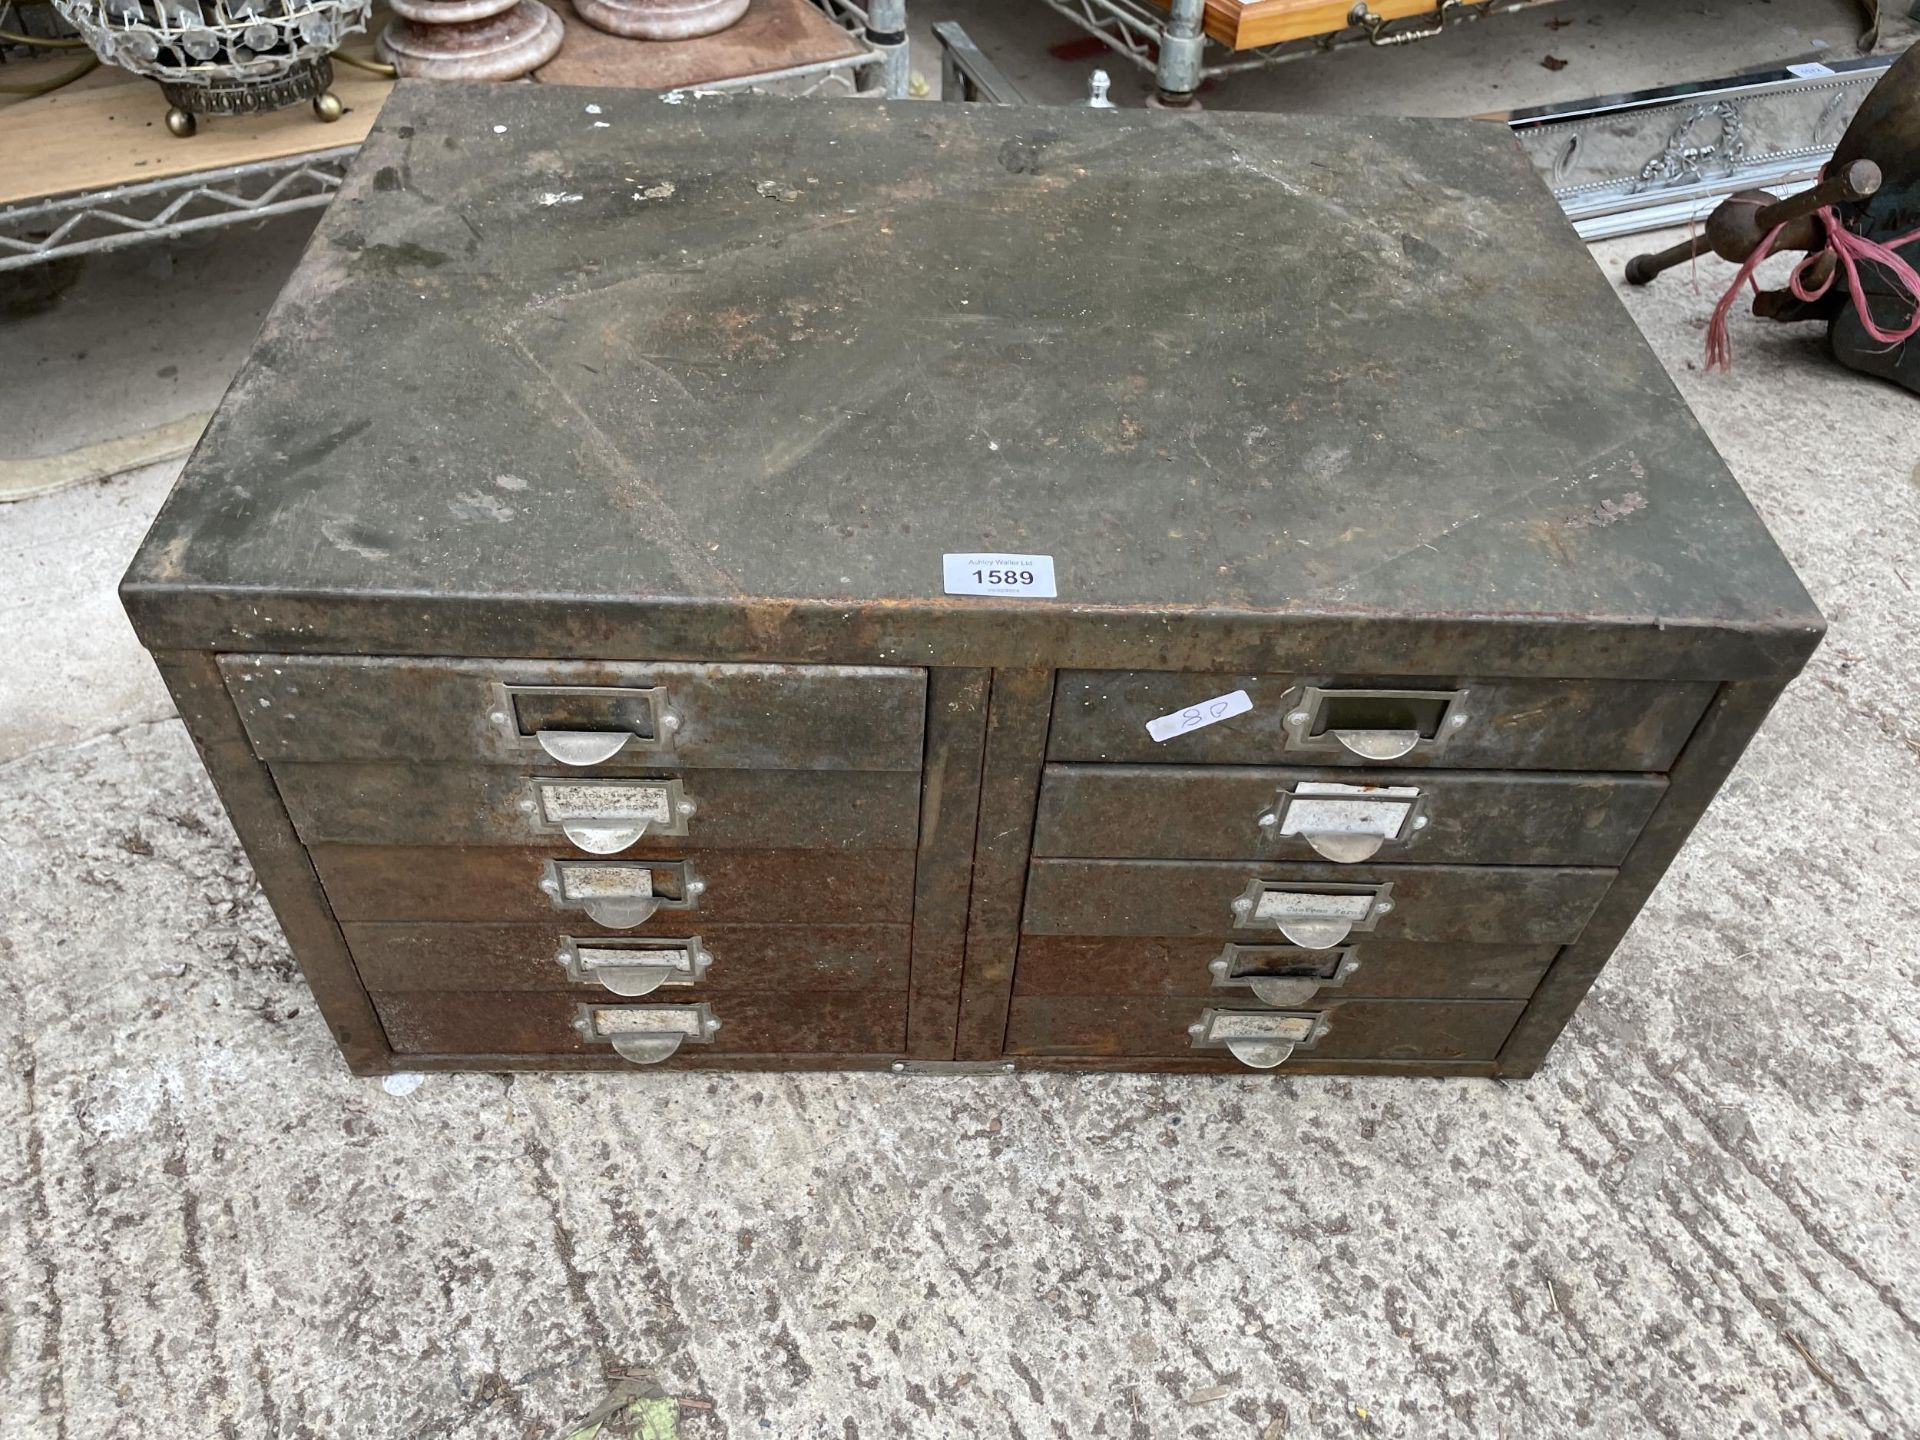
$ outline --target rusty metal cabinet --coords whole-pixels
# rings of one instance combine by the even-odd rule
[[[816,103],[402,83],[122,586],[129,613],[167,678],[334,1034],[355,1069],[956,1066],[1520,1075],[1534,1071],[1822,627],[1792,572],[1503,129],[1466,123]],[[944,554],[1048,555],[1056,595],[949,595]]]

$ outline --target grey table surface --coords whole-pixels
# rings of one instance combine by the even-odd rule
[[[1776,646],[1753,670],[1796,668],[1821,622],[1726,467],[1502,127],[1475,122],[1230,114],[1196,116],[726,97],[681,100],[614,90],[401,84],[126,581],[136,620],[161,644],[298,644],[315,622],[226,609],[168,627],[184,596],[458,598],[481,607],[781,602],[946,615],[940,555],[968,549],[1052,554],[1060,578],[1052,610],[1671,625],[1760,635]]]

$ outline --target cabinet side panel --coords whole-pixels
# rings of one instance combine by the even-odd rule
[[[957,1052],[961,1060],[991,1059],[1001,1055],[1005,1037],[1035,814],[1050,717],[1054,672],[1049,669],[1001,669],[993,672],[974,859],[973,895],[967,935]]]
[[[907,1053],[917,1059],[945,1059],[954,1057],[965,950],[991,671],[983,669],[935,669],[929,672],[925,763],[922,778],[919,840],[915,879]]]
[[[1728,776],[1786,685],[1777,680],[1723,684],[1671,771],[1667,791],[1577,942],[1563,949],[1547,973],[1499,1055],[1500,1074],[1510,1077],[1534,1074]]]
[[[212,654],[163,650],[153,656],[289,943],[315,1001],[350,1067],[357,1073],[376,1073],[393,1067],[390,1049],[308,857],[299,841],[266,766],[253,755]]]

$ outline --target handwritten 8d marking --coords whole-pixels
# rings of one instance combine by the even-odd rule
[[[1249,712],[1253,707],[1250,698],[1244,690],[1237,690],[1146,722],[1146,728],[1153,741],[1163,743],[1177,735]]]

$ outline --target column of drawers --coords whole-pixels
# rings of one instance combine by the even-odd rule
[[[1664,775],[1713,696],[1709,684],[1063,671],[1057,681],[1005,1041],[1009,1055],[1272,1066],[1301,1061],[1491,1062],[1560,947],[1577,939],[1667,786]],[[1207,701],[1244,690],[1252,709],[1211,724]],[[1145,722],[1183,714],[1190,728],[1156,743]]]
[[[926,693],[924,670],[867,667],[365,659],[250,655],[225,657],[220,666],[255,751],[268,765],[396,1055],[618,1057],[637,1063],[736,1063],[753,1056],[889,1057],[904,1053]]]

